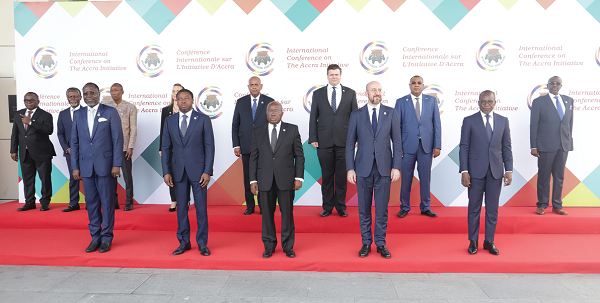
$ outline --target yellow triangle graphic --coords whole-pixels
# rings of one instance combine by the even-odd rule
[[[80,11],[89,3],[86,1],[76,1],[72,2],[56,2],[62,6],[65,11],[74,18],[80,13]]]
[[[345,0],[358,12],[371,0]]]
[[[593,194],[583,183],[579,183],[563,200],[563,206],[582,207],[596,207],[600,206],[600,199]]]
[[[202,6],[212,15],[224,4],[226,0],[197,0],[198,3]]]
[[[497,0],[508,10],[510,10],[518,1],[519,0]]]
[[[69,182],[67,181],[61,188],[58,192],[53,195],[52,198],[51,203],[69,203],[70,201],[70,197]],[[85,203],[85,199],[84,195],[80,192],[79,193],[80,203]]]

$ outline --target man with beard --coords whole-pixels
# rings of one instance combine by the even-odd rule
[[[65,212],[69,212],[80,209],[79,201],[80,199],[80,190],[79,181],[74,179],[72,172],[71,157],[71,135],[73,116],[75,111],[81,108],[80,104],[81,98],[81,93],[79,89],[71,86],[66,93],[70,107],[60,112],[57,123],[57,133],[58,139],[63,150],[69,172],[69,193],[70,199],[69,206],[61,211]]]

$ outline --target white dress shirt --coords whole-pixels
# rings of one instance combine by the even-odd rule
[[[336,108],[339,108],[342,94],[342,88],[341,84],[337,84],[339,85],[335,86],[336,96]],[[332,100],[333,86],[329,85],[327,85],[327,95],[330,105],[332,104]]]
[[[372,114],[374,108],[376,110],[376,114],[378,122],[379,122],[380,107],[380,103],[375,106],[374,106],[369,103],[367,103],[368,108],[369,112],[368,117],[369,115],[369,119],[371,122],[371,126],[372,124]]]
[[[490,118],[489,119],[489,123],[491,127],[491,128],[493,132],[494,127],[493,120],[493,112],[492,110],[489,114]],[[486,114],[481,111],[480,112],[481,116],[482,116],[484,127],[486,126],[487,121]]]
[[[414,96],[412,93],[410,94],[413,107],[415,110],[416,112],[416,99],[414,98],[419,98],[419,102],[421,107],[420,112],[422,117],[423,113],[423,94],[420,94],[418,97]]]
[[[547,94],[550,96],[552,103],[554,106],[556,110],[558,110],[556,105],[556,101],[555,97],[558,97],[559,101],[563,107],[563,113],[566,113],[564,104],[562,99],[560,95],[554,95],[550,93]]]
[[[181,131],[181,124],[183,120],[183,116],[186,116],[187,118],[186,122],[188,126],[188,130],[192,113],[193,110],[189,110],[187,113],[179,112],[179,128]]]

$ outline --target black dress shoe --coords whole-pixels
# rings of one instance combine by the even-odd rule
[[[263,254],[263,258],[270,258],[272,256],[273,252],[273,250],[271,249],[266,249]]]
[[[327,210],[323,210],[320,214],[321,217],[326,217],[332,214],[332,212]]]
[[[49,206],[41,206],[40,209],[40,211],[46,211],[50,210]]]
[[[173,255],[179,255],[184,253],[185,251],[190,250],[191,250],[191,243],[189,243],[185,246],[181,246],[181,244],[174,252],[173,250]]]
[[[172,208],[169,208],[169,212],[175,212],[176,211],[176,207]]]
[[[370,251],[371,253],[371,249],[370,245],[363,245],[359,252],[359,257],[367,257],[369,253]]]
[[[209,256],[211,253],[207,246],[206,245],[202,245],[199,247],[200,253],[201,255],[205,256]]]
[[[284,251],[287,257],[291,258],[295,258],[295,256],[296,256],[294,251],[291,248],[290,250]]]
[[[100,253],[104,253],[110,251],[112,242],[101,242],[99,250]]]
[[[36,209],[36,205],[35,204],[31,205],[29,205],[25,204],[24,206],[17,209],[19,211],[26,211],[32,209]]]
[[[437,217],[437,214],[434,212],[430,210],[426,210],[428,211],[421,211],[421,214],[424,215],[425,215],[429,217]]]
[[[120,205],[118,203],[116,204],[115,205],[115,209],[120,209]]]
[[[397,216],[401,218],[404,218],[408,213],[408,211],[402,210],[400,210]]]
[[[124,207],[124,211],[128,211],[133,210],[133,204],[129,204]]]
[[[342,211],[338,211],[339,216],[344,217],[348,217],[348,213],[344,210],[340,210]]]
[[[63,212],[70,212],[76,210],[80,210],[80,206],[77,204],[75,205],[70,205],[66,208],[61,211]]]
[[[499,255],[499,251],[498,250],[494,244],[493,242],[488,241],[484,241],[483,246],[484,250],[488,250],[490,254],[497,255]]]
[[[473,255],[477,253],[478,249],[478,241],[470,241],[470,243],[468,249],[469,254]]]
[[[88,247],[87,247],[85,251],[88,252],[93,252],[97,250],[98,250],[98,249],[100,245],[100,243],[98,242],[91,242]]]
[[[245,215],[249,215],[255,212],[255,209],[246,209],[243,214]]]
[[[390,253],[386,247],[387,246],[383,245],[377,247],[377,253],[380,253],[383,258],[391,258],[391,254]]]

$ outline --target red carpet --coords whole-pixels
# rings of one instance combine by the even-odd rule
[[[52,204],[49,212],[34,210],[17,213],[18,203],[0,204],[0,264],[31,265],[173,268],[240,270],[326,271],[331,272],[502,272],[525,273],[600,273],[600,259],[596,253],[600,248],[600,208],[564,208],[569,212],[569,216],[559,216],[549,212],[544,216],[535,215],[535,207],[501,208],[495,244],[500,250],[500,256],[493,256],[481,248],[482,234],[478,254],[471,256],[467,252],[466,208],[434,208],[440,217],[428,218],[413,210],[404,220],[396,217],[397,207],[390,207],[387,240],[392,259],[383,259],[374,250],[368,258],[357,257],[361,244],[356,207],[349,207],[349,218],[342,218],[334,214],[327,218],[319,218],[320,207],[295,207],[296,237],[296,259],[287,258],[279,246],[271,259],[262,259],[261,224],[259,215],[242,216],[244,206],[209,206],[209,247],[212,253],[209,257],[200,256],[196,246],[181,256],[170,255],[178,244],[175,234],[176,226],[176,215],[167,211],[169,205],[136,205],[134,210],[129,212],[117,210],[115,236],[112,250],[105,254],[83,252],[90,240],[87,228],[87,214],[85,210],[62,214],[63,204]]]

